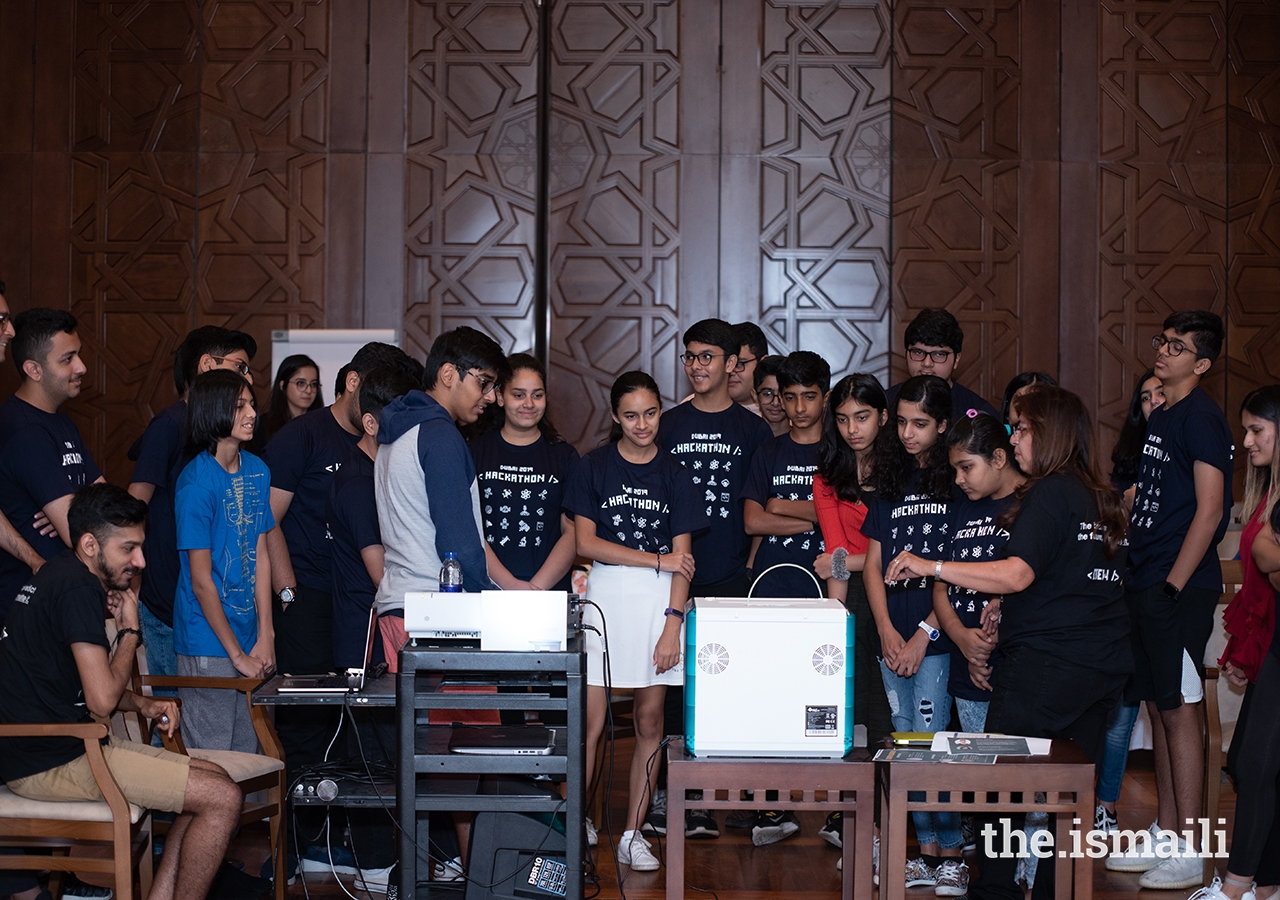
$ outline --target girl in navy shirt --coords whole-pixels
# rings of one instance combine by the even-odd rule
[[[1016,500],[1015,492],[1026,480],[1015,462],[1007,428],[987,414],[971,410],[948,433],[948,451],[957,486],[964,495],[955,501],[951,522],[950,561],[977,561],[1001,559],[1010,534],[999,521]],[[983,626],[983,611],[996,595],[935,580],[933,606],[941,629],[951,641],[949,692],[955,699],[962,731],[983,732],[991,694],[990,681],[998,656],[995,651],[994,625],[989,629]]]
[[[882,432],[875,459],[876,492],[861,530],[869,539],[862,576],[880,645],[881,673],[895,731],[932,732],[947,728],[952,703],[948,688],[950,666],[949,643],[938,628],[933,606],[933,577],[920,577],[886,586],[883,566],[904,550],[933,561],[947,559],[953,474],[947,456],[945,434],[951,409],[951,391],[945,380],[924,374],[907,380],[899,391],[891,418],[895,426]],[[968,876],[961,861],[962,838],[958,813],[917,812],[913,815],[922,857],[907,862],[907,886],[935,886],[940,896],[963,896]]]
[[[658,387],[648,374],[634,370],[619,377],[611,389],[612,442],[582,457],[565,504],[574,516],[577,554],[595,561],[587,582],[588,609],[582,620],[600,633],[588,632],[587,781],[591,780],[596,747],[604,728],[607,709],[606,688],[634,688],[635,748],[631,762],[626,827],[617,851],[618,862],[640,871],[654,871],[660,866],[638,829],[653,793],[658,767],[650,763],[662,740],[663,708],[667,684],[683,684],[681,653],[684,611],[695,567],[691,550],[693,533],[710,524],[689,472],[656,444],[661,405]],[[608,641],[607,658],[600,637]]]
[[[482,505],[485,539],[497,560],[490,558],[489,573],[495,582],[507,590],[571,590],[569,572],[577,553],[572,522],[562,511],[564,495],[579,460],[578,452],[559,435],[547,415],[546,371],[536,358],[522,353],[508,357],[512,373],[496,396],[502,424],[469,442],[476,470]]]

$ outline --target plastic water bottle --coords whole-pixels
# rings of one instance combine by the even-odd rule
[[[455,552],[451,551],[446,553],[445,559],[439,574],[439,588],[441,592],[462,592],[463,578],[462,568]]]

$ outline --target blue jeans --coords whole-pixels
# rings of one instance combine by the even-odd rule
[[[880,665],[894,730],[906,732],[933,732],[946,729],[949,720],[951,700],[948,690],[950,655],[945,653],[925,657],[915,675],[905,678],[894,673],[882,660]],[[936,843],[942,851],[962,847],[959,813],[917,812],[912,814],[918,842],[923,845]],[[908,800],[924,800],[923,793],[913,792],[908,794]]]
[[[146,655],[148,674],[156,676],[177,676],[177,670],[172,627],[166,625],[147,608],[145,604],[139,602],[138,607],[140,625],[143,633],[144,649]],[[177,690],[172,688],[153,688],[152,693],[156,696],[178,696]],[[151,744],[157,747],[164,746],[158,727],[153,734]]]
[[[1103,756],[1098,768],[1098,775],[1096,792],[1098,802],[1114,803],[1118,800],[1126,767],[1132,732],[1140,709],[1139,705],[1129,706],[1120,703],[1114,710],[1107,727]]]
[[[983,732],[985,728],[985,722],[989,701],[979,701],[956,697],[955,700],[958,716],[962,730],[966,732]]]

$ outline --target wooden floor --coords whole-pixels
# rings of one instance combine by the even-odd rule
[[[840,874],[835,867],[838,851],[816,835],[823,822],[820,813],[801,814],[801,833],[779,844],[760,848],[753,847],[748,832],[722,827],[720,839],[687,843],[686,875],[688,886],[714,892],[718,900],[757,900],[773,893],[808,900],[838,900]],[[1150,752],[1132,752],[1118,807],[1121,829],[1143,829],[1154,819],[1157,804]],[[1135,897],[1139,892],[1138,875],[1107,872],[1101,859],[1095,862],[1094,897],[1101,900]],[[245,861],[247,871],[256,873],[266,856],[265,825],[246,829],[233,843],[229,856]],[[627,874],[621,886],[627,900],[656,900],[665,896],[665,869],[652,873]],[[617,872],[604,845],[606,835],[601,831],[602,852],[597,855],[598,891],[594,896],[607,900],[621,897]],[[310,897],[325,900],[348,896],[330,877],[308,878],[307,891]],[[1222,807],[1229,832],[1235,808],[1235,794],[1224,783]],[[1152,900],[1184,900],[1192,891],[1143,892],[1143,897]],[[611,809],[615,822],[623,822],[622,799],[616,797]],[[930,888],[907,891],[909,897],[922,899],[935,897]],[[618,764],[625,772],[623,758],[629,755],[630,746],[620,741]],[[298,882],[290,889],[289,898],[304,898],[304,887]],[[380,900],[382,896],[353,891],[353,897]],[[703,896],[690,888],[686,897]],[[587,898],[597,889],[589,886]],[[655,852],[665,846],[655,843]]]

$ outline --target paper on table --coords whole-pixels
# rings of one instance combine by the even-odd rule
[[[946,732],[934,732],[930,750],[946,752],[950,750],[949,739],[958,737],[971,739],[980,738],[1011,737],[1022,737],[1015,735],[1005,735],[993,733],[980,733]],[[1052,739],[1048,739],[1025,737],[1028,747],[1033,756],[1050,754]]]

